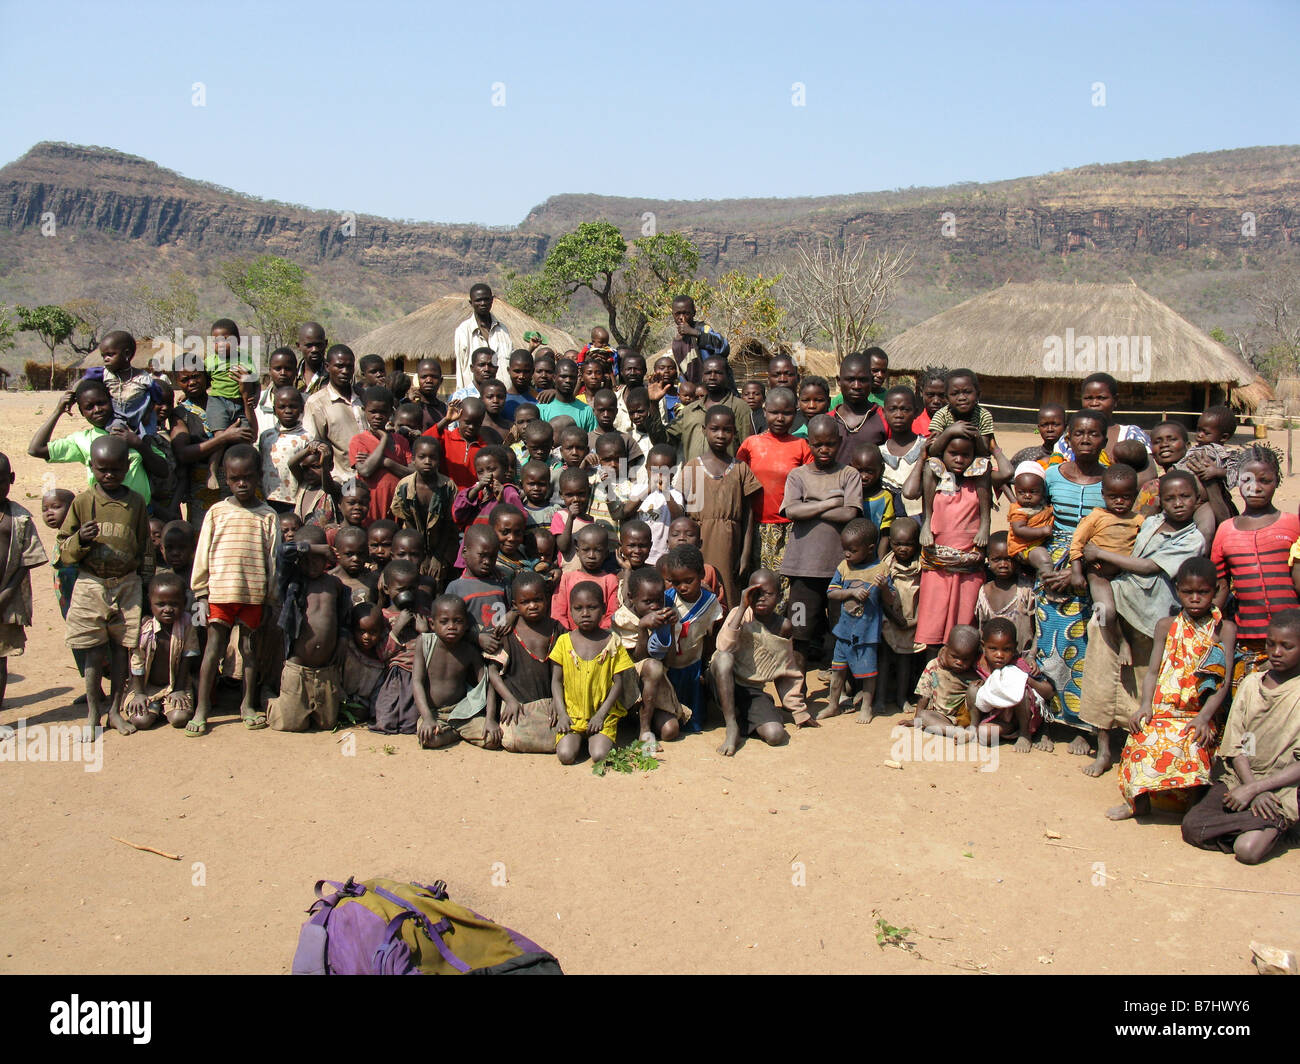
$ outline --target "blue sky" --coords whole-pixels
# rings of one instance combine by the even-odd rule
[[[1299,2],[1277,2],[879,3],[753,0],[749,3],[394,3],[43,3],[4,2],[0,2],[0,163],[12,161],[41,139],[103,145],[148,158],[176,171],[251,194],[315,207],[422,220],[513,224],[549,195],[572,192],[680,199],[829,194],[1018,177],[1090,163],[1157,158],[1233,147],[1300,142]],[[193,83],[204,83],[205,107],[192,106]],[[1096,81],[1105,85],[1105,107],[1092,106]],[[792,105],[796,82],[804,85],[805,106]],[[492,105],[497,83],[504,86],[504,106]]]

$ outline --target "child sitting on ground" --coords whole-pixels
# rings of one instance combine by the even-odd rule
[[[342,700],[340,704],[340,717],[351,718],[350,723],[362,723],[370,720],[373,714],[374,698],[385,671],[387,660],[384,655],[390,648],[388,621],[379,606],[369,601],[353,605],[348,626],[351,638],[343,640],[341,670]]]
[[[631,570],[627,577],[627,603],[620,606],[613,619],[612,628],[635,663],[639,687],[639,739],[653,749],[657,740],[670,741],[679,737],[681,726],[690,720],[690,710],[682,706],[667,675],[664,660],[676,637],[677,616],[674,610],[665,603],[665,581],[656,569],[646,566]]]
[[[1014,752],[1028,752],[1035,746],[1045,750],[1045,744],[1031,744],[1043,723],[1045,707],[1055,695],[1055,686],[1018,650],[1018,635],[1015,625],[1006,617],[995,617],[984,624],[982,630],[982,652],[975,669],[980,679],[967,689],[967,706],[978,719],[977,730],[978,740],[986,745],[1015,738]]]
[[[961,624],[952,628],[946,641],[922,672],[917,684],[918,702],[913,726],[934,734],[943,735],[963,741],[973,738],[970,707],[966,698],[969,687],[979,679],[974,667],[982,649],[979,634],[972,626]]]
[[[418,717],[416,732],[421,747],[427,749],[442,748],[463,740],[477,746],[494,747],[500,744],[500,730],[495,720],[487,717],[487,674],[484,661],[469,637],[470,619],[464,602],[452,594],[444,594],[435,600],[433,606],[432,631],[422,634],[415,643],[411,685]]]
[[[130,654],[132,690],[125,712],[127,719],[138,729],[152,729],[163,716],[173,728],[184,728],[192,717],[195,709],[192,671],[201,654],[197,631],[191,622],[186,605],[188,586],[178,574],[161,571],[154,576],[149,593],[151,615],[141,626],[139,645]]]
[[[880,713],[889,703],[903,709],[910,703],[920,662],[918,656],[925,651],[925,645],[916,642],[917,606],[921,574],[919,537],[921,527],[912,517],[898,517],[891,526],[889,540],[890,553],[883,559],[888,565],[888,573],[880,594],[882,613],[882,643],[874,713]],[[890,702],[891,685],[896,699]]]
[[[1032,658],[1034,649],[1036,602],[1032,583],[1022,576],[1018,562],[1010,553],[1008,547],[1008,532],[996,532],[989,539],[987,563],[992,579],[981,586],[975,609],[975,624],[983,631],[987,622],[995,618],[1005,618],[1015,627],[1018,651],[1024,658]]]
[[[1053,571],[1053,563],[1045,544],[1050,540],[1054,530],[1054,509],[1047,501],[1043,467],[1036,462],[1025,462],[1016,467],[1011,486],[1014,500],[1009,510],[1008,521],[1007,552],[1016,561],[1030,566],[1041,576]]]
[[[705,714],[702,679],[703,660],[712,656],[714,637],[724,618],[723,610],[716,595],[703,586],[704,566],[703,556],[698,548],[684,545],[671,550],[660,560],[659,567],[667,586],[665,601],[677,614],[679,631],[665,658],[669,679],[683,706],[691,712],[690,731],[702,731]]]
[[[765,684],[773,682],[781,705],[792,714],[797,725],[810,720],[804,699],[804,676],[795,658],[791,622],[777,610],[781,592],[778,576],[765,568],[754,572],[738,606],[729,613],[718,634],[716,650],[710,660],[710,673],[715,694],[726,725],[725,738],[717,752],[725,757],[736,754],[743,728],[745,735],[756,735],[771,747],[789,742],[780,708],[765,691]]]
[[[7,455],[0,453],[0,709],[3,705],[7,683],[7,658],[23,654],[26,643],[26,629],[31,626],[33,609],[30,570],[48,563],[48,558],[37,534],[32,514],[8,497],[15,480]]]
[[[67,617],[67,644],[73,652],[84,651],[87,712],[85,739],[93,741],[103,713],[101,683],[106,667],[110,668],[108,722],[124,736],[137,730],[122,713],[125,695],[128,651],[138,646],[141,617],[141,586],[138,571],[150,536],[144,498],[124,485],[128,468],[127,445],[120,438],[103,435],[89,443],[92,487],[75,497],[57,537],[59,563],[78,566]]]
[[[431,614],[420,606],[418,569],[409,562],[392,561],[382,571],[379,584],[380,604],[389,627],[388,638],[380,655],[389,664],[374,695],[374,714],[369,730],[389,734],[415,734],[419,716],[411,689],[415,644],[419,636],[429,631]]]
[[[280,576],[280,593],[285,604],[279,622],[284,634],[285,658],[280,675],[280,696],[271,699],[268,706],[269,727],[277,731],[302,732],[313,726],[326,731],[336,726],[343,694],[340,664],[341,649],[349,640],[347,629],[352,609],[348,590],[336,576],[326,572],[331,554],[322,529],[312,527],[303,529],[293,544],[281,548],[286,570]]]
[[[848,521],[841,533],[843,557],[829,583],[828,600],[842,604],[832,632],[835,641],[827,706],[816,716],[818,720],[835,716],[841,712],[842,697],[851,683],[859,687],[858,723],[869,723],[873,716],[878,668],[878,651],[881,635],[880,589],[888,577],[888,566],[877,561],[878,530],[871,519],[865,517]]]
[[[1233,852],[1240,863],[1254,865],[1266,858],[1300,817],[1297,807],[1297,786],[1300,782],[1300,609],[1285,609],[1273,615],[1267,627],[1268,671],[1250,673],[1237,687],[1218,752],[1219,770],[1209,791],[1182,821],[1183,841],[1202,848]]]
[[[501,748],[510,752],[533,753],[551,753],[555,750],[557,715],[551,689],[551,668],[549,656],[564,630],[550,616],[550,586],[544,576],[534,572],[522,571],[514,577],[510,590],[517,621],[504,639],[501,661],[488,661],[488,714],[501,728]]]
[[[563,628],[571,630],[575,624],[567,609],[572,589],[580,583],[593,582],[601,588],[605,597],[606,609],[601,619],[602,626],[608,625],[618,607],[619,572],[609,562],[609,532],[603,525],[592,524],[583,528],[576,536],[576,553],[578,567],[562,571],[552,603],[552,616]]]
[[[577,761],[585,736],[588,752],[594,763],[603,760],[613,748],[619,722],[636,699],[634,664],[617,635],[602,626],[605,610],[605,596],[599,584],[584,580],[570,590],[567,613],[573,619],[574,629],[561,634],[548,655],[553,664],[551,689],[557,726],[556,754],[561,764],[572,765]]]

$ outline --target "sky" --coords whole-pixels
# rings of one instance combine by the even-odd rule
[[[1013,178],[1093,163],[1160,158],[1236,147],[1300,143],[1300,1],[1207,2],[843,2],[752,0],[748,3],[610,2],[310,3],[26,3],[0,0],[0,165],[44,140],[111,147],[246,194],[319,208],[425,221],[514,225],[551,194],[586,193],[665,199],[824,195]]]

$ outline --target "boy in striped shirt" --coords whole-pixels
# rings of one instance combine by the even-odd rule
[[[200,672],[195,716],[186,727],[186,736],[206,735],[215,681],[226,653],[233,627],[240,625],[239,645],[243,666],[243,700],[240,713],[247,728],[257,730],[267,727],[267,719],[257,703],[257,654],[254,641],[266,611],[276,608],[276,558],[282,536],[277,513],[256,496],[262,466],[256,448],[242,443],[228,448],[223,459],[224,475],[232,496],[212,506],[205,518],[195,552],[191,583],[198,610],[207,614],[208,637]]]

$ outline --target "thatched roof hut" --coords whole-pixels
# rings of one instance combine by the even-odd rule
[[[435,357],[441,361],[445,372],[454,376],[453,338],[456,328],[472,313],[464,295],[452,295],[440,298],[394,322],[379,327],[348,343],[358,358],[368,354],[379,354],[391,369],[412,369],[420,359]],[[567,349],[577,349],[584,346],[568,333],[533,318],[498,297],[494,301],[492,313],[507,327],[516,346],[524,347],[523,336],[526,331],[537,331],[547,338],[548,345],[560,353]]]
[[[155,338],[141,337],[136,340],[136,354],[132,363],[136,368],[152,370],[158,372],[169,372],[177,365],[182,365],[184,350],[172,340],[161,337]],[[100,349],[97,347],[84,357],[78,367],[82,371],[103,366],[103,359]]]
[[[891,371],[914,373],[934,364],[973,369],[981,378],[982,400],[1000,420],[1027,420],[1043,402],[1060,402],[1072,409],[1079,407],[1079,382],[1094,371],[1107,371],[1120,382],[1119,409],[1127,416],[1155,420],[1178,413],[1190,416],[1212,404],[1231,400],[1239,387],[1246,390],[1237,400],[1252,409],[1267,387],[1242,357],[1217,342],[1135,284],[1069,284],[1011,283],[966,301],[915,326],[886,343]]]

